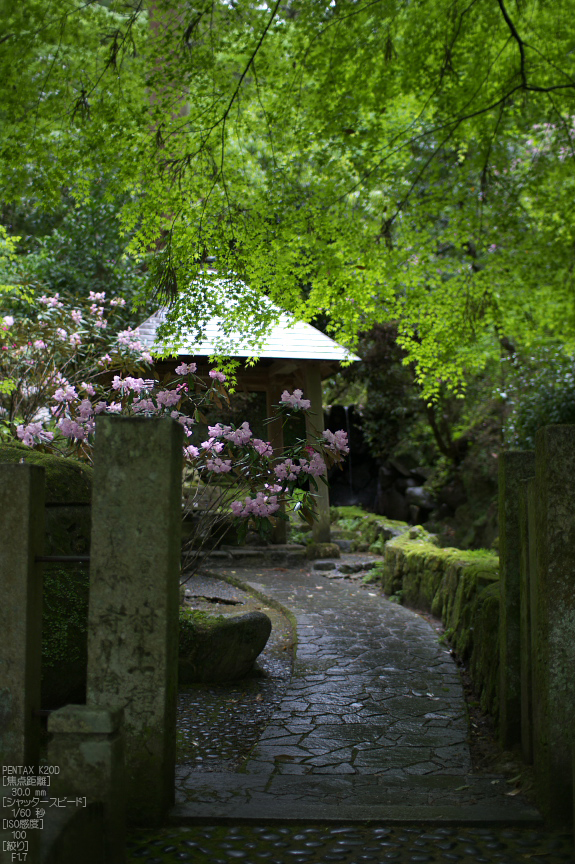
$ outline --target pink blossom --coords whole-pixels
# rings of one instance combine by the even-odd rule
[[[42,340],[35,340],[33,344],[34,348],[38,349],[39,350],[45,349],[47,347],[45,342]]]
[[[246,497],[243,503],[240,501],[235,501],[230,504],[230,508],[234,516],[239,517],[247,517],[251,515],[262,517],[267,517],[279,509],[279,504],[276,496],[269,496],[264,493],[258,492],[256,498]]]
[[[96,319],[93,323],[96,328],[103,329],[107,328],[107,320],[105,319]]]
[[[349,453],[349,448],[348,444],[347,433],[342,430],[339,430],[334,433],[329,430],[323,430],[322,435],[328,442],[327,449],[334,450],[345,454]]]
[[[106,409],[108,413],[121,413],[122,407],[121,403],[114,402],[107,404],[107,409]]]
[[[10,328],[14,324],[14,320],[13,316],[8,315],[3,317],[3,329],[6,330]]]
[[[66,341],[68,337],[67,331],[62,328],[57,328],[56,333],[56,334],[61,341]]]
[[[75,324],[80,324],[82,320],[82,314],[80,310],[72,310],[71,315],[71,317]]]
[[[273,449],[270,443],[266,442],[261,439],[255,438],[252,443],[254,447],[260,456],[271,457],[273,454]]]
[[[175,373],[182,376],[194,373],[196,373],[197,369],[197,364],[195,363],[186,364],[182,362],[175,370]]]
[[[224,443],[216,441],[214,438],[211,438],[201,444],[202,448],[209,451],[214,454],[220,453],[224,448]]]
[[[141,355],[140,359],[150,364],[151,364],[155,361],[153,361],[153,357],[147,352],[143,352]]]
[[[61,403],[65,401],[68,402],[72,401],[78,398],[78,394],[74,386],[69,385],[65,385],[65,387],[57,389],[53,396],[54,400]]]
[[[80,386],[89,396],[94,396],[96,391],[92,384],[84,382],[82,382]]]
[[[231,460],[221,460],[218,456],[214,459],[208,459],[206,463],[207,469],[212,471],[215,473],[226,473],[230,471],[232,466],[231,464]]]
[[[91,418],[94,412],[92,405],[89,399],[85,399],[81,401],[78,411],[78,415],[83,421],[87,420]]]
[[[220,382],[225,382],[226,378],[225,374],[220,372],[216,370],[210,370],[209,373],[209,377]]]
[[[96,292],[90,291],[89,294],[89,299],[95,301],[104,301],[106,296],[106,292]]]
[[[322,475],[326,471],[326,466],[324,461],[320,454],[316,452],[313,456],[309,464],[303,466],[302,470],[306,473],[316,476]]]
[[[66,418],[62,418],[58,424],[58,428],[65,437],[74,438],[80,440],[84,440],[86,436],[85,430],[76,422]]]
[[[107,365],[107,364],[112,362],[112,359],[109,354],[106,353],[106,354],[102,356],[98,362],[98,365],[101,366]]]
[[[144,411],[148,413],[155,413],[157,409],[152,399],[142,399],[136,400],[132,403],[132,410],[137,413]]]
[[[35,442],[35,438],[38,438],[40,442],[49,442],[53,440],[53,433],[43,429],[42,423],[37,422],[35,423],[31,423],[26,426],[20,425],[17,428],[17,437],[27,446],[33,446]]]
[[[54,308],[62,308],[64,304],[59,301],[59,293],[57,293],[52,297],[48,297],[44,294],[39,300],[39,302],[44,305]]]
[[[70,335],[69,340],[70,345],[74,347],[79,347],[77,346],[81,345],[82,341],[81,337],[79,333],[75,333]]]
[[[117,306],[123,307],[127,304],[126,303],[125,299],[121,298],[115,298],[110,300],[110,306],[114,307]]]
[[[284,390],[281,396],[280,402],[284,404],[289,404],[295,408],[300,408],[305,411],[311,407],[311,402],[302,398],[304,392],[300,389],[296,389],[293,394],[290,395],[288,391]]]
[[[95,414],[99,414],[103,412],[107,407],[107,403],[104,401],[99,401],[94,407],[94,412]]]
[[[196,458],[201,454],[198,448],[192,445],[188,446],[183,448],[184,450],[184,454],[185,458],[191,459]]]
[[[181,398],[179,393],[175,391],[164,390],[156,393],[156,399],[158,404],[166,407],[170,407],[176,404]]]
[[[286,479],[289,481],[295,480],[300,472],[301,471],[301,467],[293,462],[293,460],[288,458],[285,461],[274,466],[274,471],[279,479]]]

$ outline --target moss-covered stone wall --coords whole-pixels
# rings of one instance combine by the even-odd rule
[[[384,592],[410,607],[427,612],[442,620],[448,640],[459,657],[469,664],[470,672],[480,698],[482,708],[497,717],[498,709],[499,633],[499,558],[491,553],[480,550],[464,551],[452,548],[439,548],[423,530],[411,529],[386,543],[383,551],[382,582]]]

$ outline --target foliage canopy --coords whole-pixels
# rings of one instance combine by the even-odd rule
[[[574,266],[575,22],[569,0],[299,0],[256,3],[251,0],[51,0],[4,0],[2,8],[0,184],[5,201],[32,195],[45,207],[56,206],[63,188],[78,202],[92,195],[105,165],[107,197],[123,201],[120,218],[133,255],[147,262],[150,286],[168,299],[178,295],[199,330],[215,309],[193,285],[208,259],[216,258],[219,278],[242,277],[251,288],[235,305],[238,324],[257,334],[260,292],[307,321],[324,314],[336,338],[353,347],[358,331],[389,320],[398,321],[398,340],[430,399],[445,388],[460,391],[467,375],[510,346],[558,339],[575,348]]]

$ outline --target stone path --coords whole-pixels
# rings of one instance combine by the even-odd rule
[[[431,625],[418,615],[353,582],[325,578],[320,572],[272,569],[234,572],[263,594],[283,604],[296,615],[298,644],[294,673],[268,725],[240,772],[225,771],[199,774],[188,766],[179,766],[177,778],[177,804],[171,816],[175,822],[278,820],[295,823],[302,820],[452,823],[536,823],[540,816],[517,796],[509,797],[504,777],[472,774],[463,695],[458,673],[446,647],[440,644]]]

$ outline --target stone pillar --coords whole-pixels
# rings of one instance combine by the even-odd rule
[[[277,382],[272,379],[266,391],[266,409],[268,418],[274,418],[267,426],[267,436],[273,448],[274,456],[282,456],[284,448],[283,427],[283,421],[282,417],[276,415],[273,406],[278,404],[280,400],[282,392],[284,388]],[[273,533],[273,542],[279,544],[285,544],[287,539],[287,523],[284,519],[278,518]],[[285,507],[283,504],[279,513],[285,513]]]
[[[519,498],[520,533],[521,550],[520,563],[520,676],[521,698],[521,744],[523,758],[526,764],[532,764],[533,758],[532,729],[532,653],[534,584],[536,577],[536,547],[535,502],[536,492],[535,479],[520,481]]]
[[[306,414],[306,427],[308,440],[312,441],[314,437],[320,437],[324,429],[324,425],[321,376],[319,363],[308,361],[305,365],[305,379],[306,383],[304,397],[311,400],[311,408]],[[316,501],[317,519],[314,523],[312,534],[314,542],[330,542],[329,489],[319,476],[317,480],[318,485]]]
[[[40,708],[42,597],[42,565],[36,563],[35,557],[43,553],[44,531],[44,469],[30,464],[0,464],[0,760],[3,766],[37,766],[39,757],[40,722],[36,713]]]
[[[520,559],[521,555],[519,509],[520,482],[533,476],[535,472],[533,451],[511,451],[499,453],[499,540],[500,562],[500,665],[499,708],[499,738],[503,747],[510,747],[520,742],[521,738],[520,619]]]
[[[176,421],[166,418],[107,416],[97,417],[92,508],[92,530],[88,635],[87,704],[92,706],[124,708],[127,815],[131,822],[150,826],[160,824],[174,798],[178,638],[179,581],[181,549],[181,489],[183,429]]]
[[[51,765],[58,766],[60,773],[51,777],[50,796],[70,798],[85,797],[89,806],[101,802],[103,806],[104,861],[108,864],[125,864],[125,823],[124,760],[122,732],[123,709],[108,710],[86,705],[68,705],[50,714],[47,731],[52,735],[48,749],[48,760]],[[82,862],[84,850],[81,837],[76,859]]]
[[[536,493],[537,575],[535,595],[535,619],[533,624],[533,751],[538,803],[546,817],[556,823],[566,825],[572,820],[572,787],[571,750],[575,712],[575,425],[551,425],[539,430],[536,437]]]

